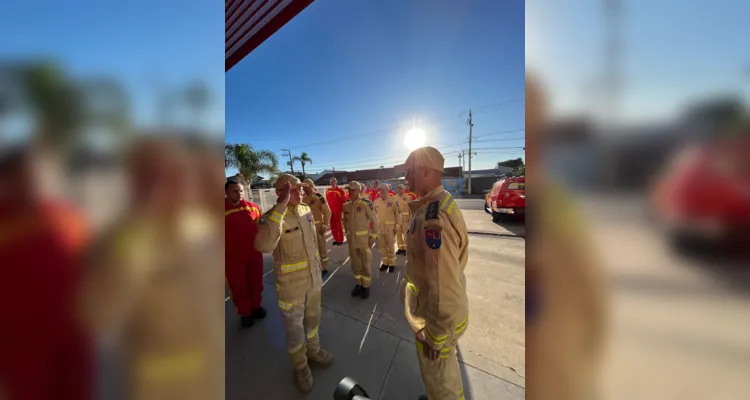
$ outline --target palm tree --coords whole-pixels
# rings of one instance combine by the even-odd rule
[[[305,171],[305,166],[307,163],[312,164],[312,160],[306,152],[302,152],[300,156],[295,156],[292,160],[300,162],[302,168],[303,176],[306,176]]]
[[[276,155],[269,150],[255,150],[251,145],[242,143],[240,144],[225,144],[225,168],[236,168],[245,179],[250,186],[254,177],[263,173],[274,174],[278,172],[278,159]]]

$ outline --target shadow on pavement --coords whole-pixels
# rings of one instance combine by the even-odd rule
[[[750,243],[744,240],[721,245],[710,245],[704,244],[676,250],[677,255],[691,267],[706,272],[724,287],[743,294],[750,295]]]
[[[526,228],[525,221],[521,220],[511,220],[505,221],[494,222],[495,224],[519,237],[525,237],[526,233]]]

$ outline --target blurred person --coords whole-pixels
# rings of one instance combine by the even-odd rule
[[[330,224],[332,235],[334,239],[333,245],[341,245],[344,241],[342,222],[342,210],[344,202],[348,200],[346,192],[338,186],[336,178],[330,178],[330,187],[326,193],[326,197],[331,213]]]
[[[388,188],[386,184],[381,184],[380,188],[380,197],[375,200],[374,205],[379,224],[378,239],[378,246],[381,257],[381,262],[380,271],[388,270],[389,273],[393,273],[395,269],[396,258],[395,253],[395,247],[396,235],[400,228],[401,219],[397,201],[388,196]]]
[[[417,200],[418,198],[418,196],[414,193],[410,191],[409,190],[406,186],[404,189],[404,193],[410,197],[412,201],[413,200]]]
[[[398,231],[396,234],[396,241],[398,249],[396,253],[397,254],[407,255],[406,236],[411,213],[408,204],[409,202],[413,201],[412,197],[405,193],[405,186],[400,184],[397,187],[397,193],[395,196],[397,202],[400,215],[399,218],[400,223]]]
[[[378,237],[379,222],[372,203],[369,199],[361,197],[361,184],[353,180],[348,186],[351,198],[343,206],[343,225],[348,244],[353,274],[356,284],[351,293],[353,297],[359,296],[364,299],[368,298],[370,294],[371,274],[371,264],[372,256],[371,249]]]
[[[397,194],[392,190],[392,186],[391,184],[387,184],[387,189],[389,197],[395,196]]]
[[[252,246],[258,231],[258,225],[261,215],[260,207],[244,199],[244,192],[243,185],[235,180],[228,180],[225,185],[225,275],[231,298],[240,317],[240,321],[243,328],[252,327],[256,319],[264,319],[267,314],[266,310],[261,306],[263,286],[263,255]]]
[[[132,149],[128,159],[128,178],[132,191],[126,211],[104,235],[92,250],[80,304],[89,326],[98,336],[105,349],[117,349],[122,352],[124,388],[115,391],[130,399],[212,399],[223,392],[223,370],[215,366],[223,365],[224,335],[224,306],[216,300],[222,290],[221,276],[216,267],[224,255],[218,221],[218,207],[213,206],[216,214],[208,214],[202,205],[198,181],[194,180],[196,166],[183,145],[175,139],[154,136],[148,139],[139,139]]]
[[[302,188],[305,194],[301,202],[311,207],[313,217],[318,235],[317,239],[319,255],[321,263],[322,272],[321,273],[324,280],[328,272],[327,267],[329,259],[326,236],[329,226],[325,223],[330,221],[331,217],[331,211],[325,197],[315,189],[314,183],[311,179],[307,179],[303,182],[308,185]]]
[[[56,399],[89,399],[93,397],[92,372],[92,353],[84,327],[78,317],[76,302],[80,288],[81,260],[82,251],[88,244],[88,227],[82,216],[64,201],[43,197],[39,177],[35,172],[36,159],[30,146],[0,149],[0,257],[2,268],[0,279],[0,327],[0,398],[37,400]]]
[[[596,381],[595,376],[602,356],[605,307],[600,267],[592,253],[592,243],[580,226],[583,220],[576,211],[569,196],[553,183],[542,169],[541,153],[547,121],[545,99],[538,81],[527,73],[526,86],[526,145],[527,179],[531,184],[531,200],[527,231],[528,240],[526,270],[526,298],[527,376],[531,377],[527,390],[527,398],[534,400],[558,399],[567,400],[594,398]]]
[[[318,254],[317,233],[311,208],[302,203],[300,189],[309,186],[292,175],[285,174],[276,179],[275,187],[278,198],[276,205],[263,215],[255,242],[255,247],[259,252],[268,253],[273,252],[278,304],[282,314],[286,333],[286,346],[294,367],[295,382],[302,392],[307,393],[312,390],[314,383],[313,376],[309,366],[309,361],[324,366],[330,366],[334,357],[320,345],[319,329],[321,317],[321,299],[322,279],[320,258]]]
[[[406,318],[415,335],[418,361],[423,382],[427,392],[420,400],[451,400],[464,398],[463,386],[456,352],[458,341],[467,330],[469,313],[465,273],[469,252],[469,241],[467,229],[458,204],[442,186],[442,177],[444,170],[444,158],[438,150],[432,147],[423,147],[412,151],[405,163],[407,184],[420,197],[420,201],[408,203],[412,213],[407,240],[408,252],[405,277],[402,283],[401,297],[404,301]]]
[[[368,196],[370,201],[374,203],[375,199],[380,196],[379,187],[380,187],[379,182],[378,180],[373,180],[371,185],[368,190],[365,194]]]

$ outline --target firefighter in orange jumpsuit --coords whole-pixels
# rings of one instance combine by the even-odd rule
[[[92,354],[84,327],[78,322],[76,310],[80,281],[82,252],[88,243],[88,230],[82,216],[65,204],[40,198],[37,181],[31,165],[34,161],[26,148],[7,149],[0,156],[0,261],[2,273],[0,282],[0,399],[51,400],[93,399],[91,376]]]
[[[342,188],[338,186],[336,178],[330,178],[330,187],[326,193],[326,199],[330,208],[331,212],[330,224],[332,235],[334,239],[333,245],[340,245],[344,243],[344,237],[342,223],[343,204],[348,200],[348,195]]]
[[[243,199],[243,187],[238,181],[230,180],[225,183],[225,267],[226,281],[229,288],[231,298],[241,319],[241,327],[250,327],[254,325],[254,320],[265,318],[267,312],[261,305],[263,285],[263,258],[262,253],[256,251],[253,245],[257,232],[259,220],[262,214],[258,206]]]
[[[391,184],[387,184],[389,197],[395,196],[396,194],[397,193],[393,191],[392,188]]]
[[[373,180],[369,190],[365,192],[369,197],[370,201],[373,203],[379,197],[380,197],[379,187],[379,183],[377,180]]]

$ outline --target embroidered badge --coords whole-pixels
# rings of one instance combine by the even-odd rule
[[[309,213],[306,215],[308,222],[312,223],[312,217],[310,213]]]
[[[387,207],[389,207],[389,209],[392,205],[392,203],[387,203]]]
[[[441,247],[441,234],[442,228],[438,226],[425,226],[424,231],[425,242],[429,248],[436,250]]]
[[[259,222],[261,225],[266,223],[267,217],[268,216],[264,215],[260,218]]]
[[[438,217],[439,205],[439,201],[436,201],[429,204],[426,211],[425,218],[427,220],[436,219],[440,218]]]

